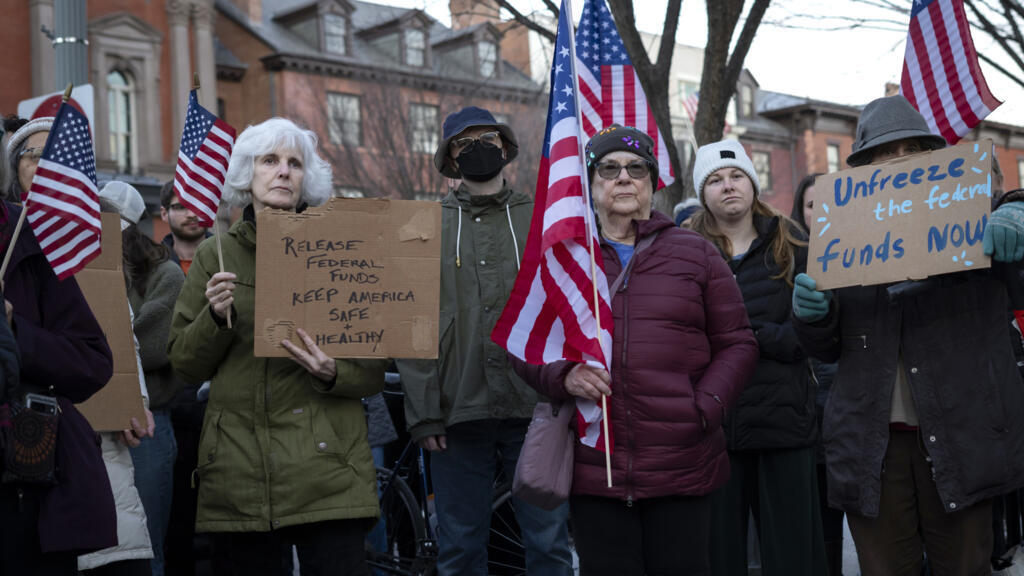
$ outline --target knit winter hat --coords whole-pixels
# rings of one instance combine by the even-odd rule
[[[7,145],[7,150],[8,156],[12,156],[29,136],[38,132],[48,132],[56,118],[47,116],[33,119],[17,130],[9,139]]]
[[[115,207],[122,218],[137,225],[145,211],[145,203],[139,192],[131,185],[121,181],[111,181],[100,190],[99,197],[106,200]]]
[[[696,212],[701,209],[700,201],[696,198],[690,197],[678,203],[673,210],[673,215],[676,226],[680,226],[682,222],[691,216]]]
[[[712,173],[722,168],[733,167],[741,169],[750,179],[754,187],[755,197],[760,191],[760,184],[755,168],[740,142],[734,139],[727,139],[719,142],[706,145],[699,148],[697,152],[693,170],[693,183],[699,199],[701,198],[703,186]]]
[[[659,177],[659,169],[657,161],[654,155],[654,141],[649,135],[633,127],[612,124],[595,134],[587,144],[585,155],[588,172],[588,178],[592,181],[597,165],[603,157],[612,152],[619,151],[624,151],[633,153],[645,160],[649,166],[652,183],[656,188]]]

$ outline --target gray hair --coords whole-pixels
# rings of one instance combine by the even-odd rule
[[[252,202],[251,186],[256,158],[271,153],[280,148],[287,147],[300,151],[304,170],[300,200],[311,206],[320,206],[333,195],[333,178],[331,165],[320,157],[317,151],[318,138],[313,131],[302,128],[289,119],[274,117],[254,126],[250,125],[236,138],[227,171],[223,194],[223,201],[236,206],[245,206]]]

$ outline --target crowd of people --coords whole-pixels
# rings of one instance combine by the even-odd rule
[[[438,359],[398,360],[408,433],[428,456],[437,525],[438,575],[486,575],[492,488],[496,473],[513,474],[537,399],[607,401],[612,446],[608,485],[604,451],[576,442],[571,495],[552,511],[513,498],[525,552],[526,574],[571,576],[574,546],[582,575],[747,575],[749,519],[753,520],[764,575],[841,576],[845,513],[864,576],[982,576],[993,572],[993,500],[1024,486],[1024,387],[1013,350],[1021,350],[1021,334],[1006,327],[1023,303],[1024,190],[1004,191],[996,164],[991,212],[983,238],[992,269],[935,276],[926,280],[822,291],[807,270],[808,226],[817,197],[815,173],[801,181],[789,217],[764,202],[756,168],[737,139],[700,146],[690,175],[696,196],[677,206],[674,221],[652,207],[659,174],[652,138],[638,129],[613,123],[586,143],[585,161],[614,319],[611,370],[565,360],[538,366],[518,361],[489,338],[516,280],[535,205],[529,195],[510,188],[502,173],[520,149],[513,129],[472,105],[447,116],[433,163],[439,174],[459,183],[442,201]],[[160,194],[160,216],[171,232],[158,243],[140,230],[147,207],[137,189],[114,181],[100,191],[101,207],[121,220],[123,270],[146,420],[130,419],[122,432],[96,434],[75,407],[106,385],[113,371],[112,351],[74,278],[58,281],[30,229],[14,233],[53,119],[6,119],[0,155],[0,248],[12,257],[2,283],[7,322],[0,322],[0,449],[13,450],[10,429],[27,394],[55,398],[55,472],[42,480],[19,477],[4,458],[0,499],[0,575],[195,575],[199,547],[216,575],[370,575],[364,552],[379,515],[375,468],[382,460],[368,436],[366,405],[384,386],[387,360],[330,358],[301,327],[283,345],[290,358],[254,356],[257,213],[265,207],[298,212],[329,200],[333,168],[319,155],[316,134],[288,119],[271,118],[239,134],[227,169],[224,200],[241,214],[216,244],[168,182]],[[946,146],[904,98],[894,95],[866,105],[847,164],[854,168]]]

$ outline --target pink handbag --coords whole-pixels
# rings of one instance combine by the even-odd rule
[[[572,403],[556,404],[542,401],[537,403],[517,463],[512,489],[513,495],[530,504],[546,510],[553,510],[568,499],[572,483],[576,435],[570,424],[574,411]]]

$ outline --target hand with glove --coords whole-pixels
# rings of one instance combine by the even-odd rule
[[[831,291],[817,291],[815,280],[803,272],[795,276],[792,300],[793,313],[802,321],[810,323],[819,321],[827,315],[832,295]]]
[[[983,238],[983,250],[986,255],[991,255],[995,261],[1004,262],[1017,262],[1024,259],[1024,202],[1007,202],[992,212],[984,231]]]

